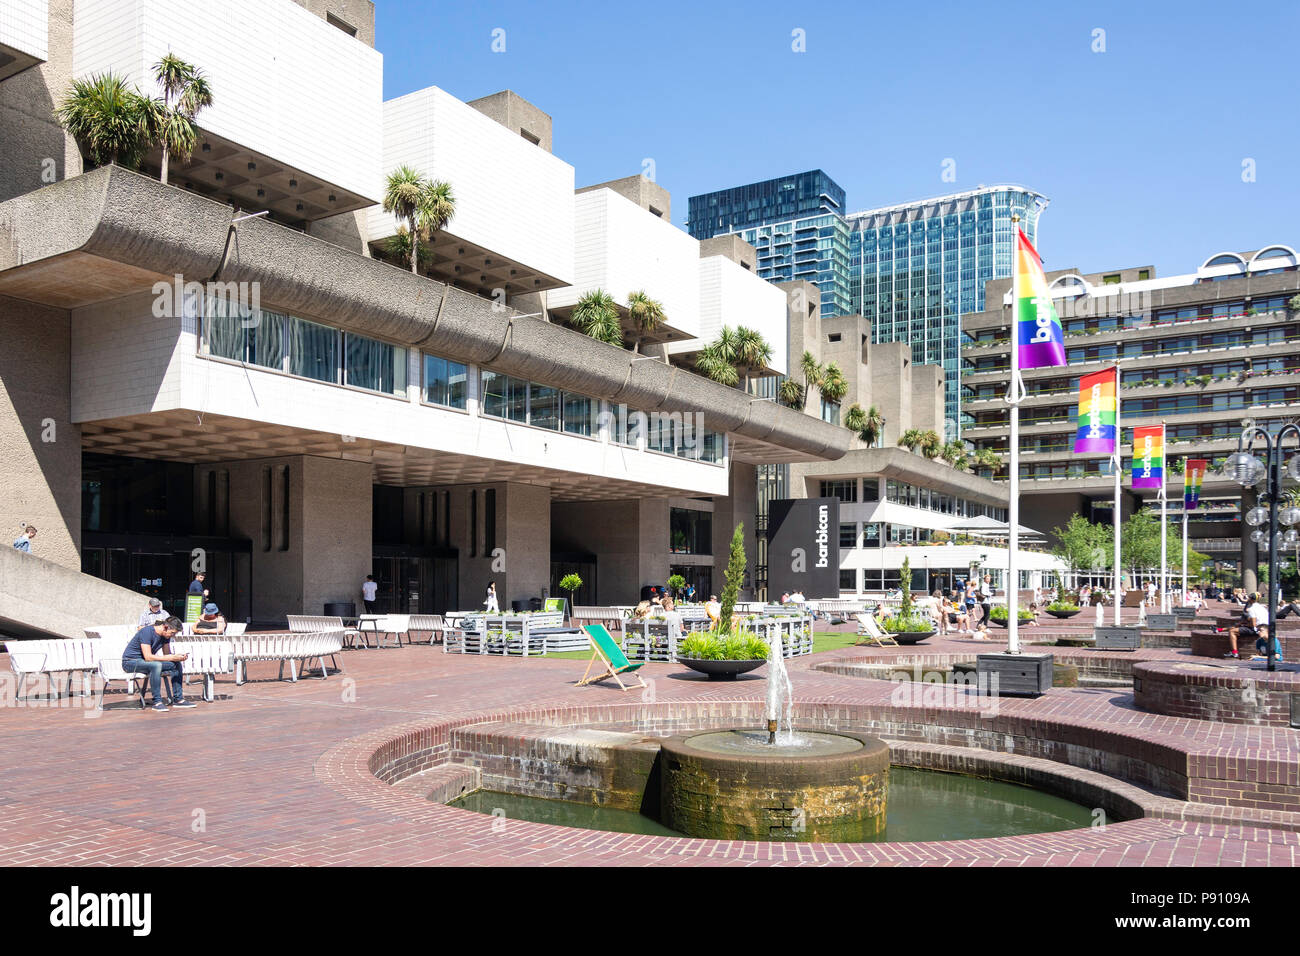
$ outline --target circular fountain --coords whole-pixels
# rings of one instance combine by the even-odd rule
[[[890,751],[880,738],[854,733],[794,733],[790,725],[793,701],[780,634],[775,630],[770,637],[765,729],[732,729],[671,738],[662,742],[660,762],[660,819],[668,827],[691,836],[723,839],[825,841],[860,841],[878,835],[885,827]]]

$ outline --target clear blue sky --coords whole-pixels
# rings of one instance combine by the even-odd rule
[[[820,166],[846,189],[850,212],[1003,181],[1028,185],[1052,200],[1041,221],[1040,248],[1048,269],[1077,267],[1087,272],[1152,263],[1162,275],[1190,271],[1221,249],[1245,250],[1276,242],[1300,246],[1300,140],[1294,110],[1296,43],[1300,6],[1288,0],[1257,5],[1192,2],[1057,3],[695,2],[620,3],[376,1],[376,45],[385,58],[385,99],[435,84],[465,101],[509,87],[547,112],[554,120],[553,153],[575,166],[578,186],[639,173],[645,158],[654,159],[657,181],[673,194],[673,222],[682,224],[691,195]],[[942,163],[955,159],[956,182],[941,181]],[[504,29],[505,53],[492,52],[493,30]],[[804,30],[806,53],[791,51],[795,29]],[[1243,159],[1255,162],[1255,182],[1242,182]],[[1097,28],[1104,29],[1105,52],[1092,52]]]

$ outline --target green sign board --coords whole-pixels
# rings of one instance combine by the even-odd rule
[[[198,620],[201,615],[204,599],[201,594],[189,594],[186,599],[185,620],[186,623],[192,623]]]

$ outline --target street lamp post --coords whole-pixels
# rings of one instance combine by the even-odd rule
[[[1282,442],[1289,435],[1300,441],[1300,426],[1289,422],[1273,434],[1258,426],[1251,425],[1242,431],[1236,452],[1225,459],[1222,472],[1245,488],[1252,488],[1262,480],[1269,503],[1267,511],[1258,505],[1245,516],[1245,523],[1253,527],[1250,538],[1258,544],[1267,538],[1269,554],[1267,597],[1269,636],[1267,643],[1267,670],[1276,671],[1274,647],[1278,645],[1277,611],[1278,577],[1278,523],[1288,526],[1285,538],[1290,545],[1300,536],[1291,526],[1300,521],[1300,507],[1281,507],[1283,469],[1282,464]],[[1300,480],[1300,454],[1288,463],[1287,472],[1293,479]],[[1251,453],[1256,437],[1263,438],[1265,461],[1261,462]],[[1261,527],[1266,521],[1268,526],[1267,533]]]

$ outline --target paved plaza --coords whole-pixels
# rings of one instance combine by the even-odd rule
[[[964,866],[1219,866],[1295,864],[1300,840],[1300,732],[1285,727],[1233,724],[1163,716],[1135,709],[1132,688],[1105,685],[1055,689],[1038,699],[1001,699],[997,714],[981,717],[958,702],[900,701],[897,683],[858,676],[862,666],[900,661],[945,662],[1003,645],[937,636],[918,648],[845,648],[791,661],[798,725],[873,726],[900,754],[923,757],[929,767],[958,767],[971,751],[955,745],[981,741],[983,759],[1033,768],[1046,765],[1088,787],[1102,776],[1050,747],[1096,747],[1204,787],[1204,801],[1189,802],[1111,778],[1109,784],[1143,814],[1123,822],[1050,834],[940,843],[830,844],[738,843],[577,830],[474,814],[429,800],[430,791],[454,795],[466,771],[439,761],[453,728],[489,721],[640,729],[648,734],[696,719],[742,719],[763,705],[763,678],[713,684],[675,664],[651,664],[642,669],[652,689],[647,695],[603,685],[574,687],[585,665],[579,661],[447,655],[436,645],[345,652],[344,675],[280,682],[273,664],[252,665],[250,682],[238,687],[226,676],[217,683],[217,699],[190,711],[141,712],[125,693],[110,693],[102,714],[82,704],[55,707],[36,690],[0,709],[0,753],[7,771],[0,785],[0,865],[494,865],[922,864]],[[1128,654],[1055,648],[1059,655],[1091,654],[1122,660],[1191,661],[1187,649],[1153,648]]]

